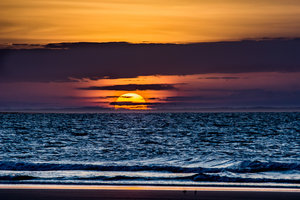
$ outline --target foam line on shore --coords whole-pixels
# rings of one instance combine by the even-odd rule
[[[202,187],[180,186],[131,186],[109,185],[100,185],[102,186],[96,185],[49,185],[19,184],[0,184],[0,189],[61,189],[65,190],[68,189],[73,190],[71,189],[82,190],[148,190],[171,191],[237,191],[241,192],[245,191],[262,192],[295,192],[300,193],[300,189],[292,188],[274,188],[252,187]]]

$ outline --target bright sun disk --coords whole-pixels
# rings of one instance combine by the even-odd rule
[[[144,110],[148,109],[146,103],[145,99],[140,95],[135,93],[127,93],[118,97],[117,101],[116,99],[115,109],[121,109],[138,110]]]

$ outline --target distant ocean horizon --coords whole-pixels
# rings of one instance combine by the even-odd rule
[[[134,113],[7,113],[0,113],[0,184],[75,184],[112,185],[177,185],[188,186],[192,185],[241,186],[286,187],[300,188],[300,112],[190,112],[166,113],[136,112]]]
[[[161,108],[142,110],[115,109],[113,108],[94,106],[87,106],[85,107],[79,107],[45,108],[27,108],[23,109],[13,108],[0,109],[0,113],[63,113],[67,114],[70,113],[80,113],[78,114],[85,113],[186,113],[191,113],[189,112],[195,113],[218,112],[229,112],[227,113],[236,112],[300,112],[300,107],[296,106],[246,106],[226,107],[228,106],[222,107],[208,107],[186,108],[181,108],[179,109],[175,107],[169,109]]]

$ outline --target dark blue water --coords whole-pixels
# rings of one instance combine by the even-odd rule
[[[238,185],[247,186],[252,185],[300,187],[300,113],[159,113],[79,114],[9,114],[1,113],[0,118],[0,183],[8,183],[103,184],[140,184],[163,185]]]

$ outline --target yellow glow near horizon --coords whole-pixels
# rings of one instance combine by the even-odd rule
[[[116,101],[116,103],[120,103],[119,105],[115,105],[115,109],[120,109],[137,110],[148,110],[147,105],[143,104],[147,102],[145,100],[141,95],[134,93],[128,93],[121,95]],[[133,103],[132,105],[129,103]],[[124,105],[121,104],[124,103]],[[127,103],[129,104],[126,104]]]
[[[82,79],[81,81],[74,83],[78,87],[89,87],[97,85],[98,86],[124,85],[131,84],[175,84],[185,82],[187,78],[190,82],[193,80],[198,81],[198,75],[191,75],[187,77],[183,76],[172,76],[168,75],[164,76],[160,76],[156,75],[157,76],[140,76],[133,78],[106,79],[94,80],[86,79]],[[76,90],[77,96],[93,97],[90,99],[85,99],[85,103],[90,103],[94,105],[110,108],[113,107],[109,104],[112,102],[116,102],[118,98],[122,95],[126,93],[134,93],[134,91],[112,90],[104,90],[100,91],[88,90]],[[167,97],[179,95],[179,91],[175,90],[139,90],[138,94],[143,97],[146,103],[162,103]],[[98,97],[106,97],[104,98],[96,98]],[[150,109],[148,105],[146,109]]]
[[[175,0],[171,2],[162,0],[145,0],[141,1],[135,0],[88,0],[84,1],[76,0],[1,0],[0,5],[0,43],[38,43],[61,42],[76,42],[80,41],[91,42],[123,41],[134,42],[172,42],[179,43],[228,40],[237,40],[247,38],[276,37],[299,37],[300,33],[299,17],[300,13],[300,0],[269,0],[251,1],[229,0],[205,0],[201,1],[193,0]]]

